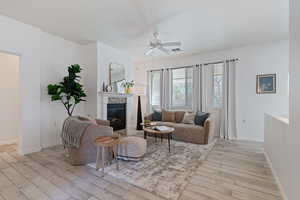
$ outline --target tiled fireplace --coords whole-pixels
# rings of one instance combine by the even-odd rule
[[[113,127],[114,131],[125,129],[126,129],[126,102],[118,102],[120,103],[114,102],[116,103],[108,103],[107,106],[107,120],[109,120],[112,127]]]
[[[98,116],[102,119],[106,119],[110,121],[111,125],[114,129],[115,132],[117,130],[128,129],[128,124],[130,113],[128,113],[128,107],[131,103],[130,102],[129,97],[132,97],[132,95],[113,93],[100,92],[99,94],[100,96],[99,100],[100,108],[99,112],[98,110],[99,115]]]

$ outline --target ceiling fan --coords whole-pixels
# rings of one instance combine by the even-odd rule
[[[155,49],[159,50],[167,54],[171,54],[169,53],[172,51],[165,47],[177,47],[175,48],[174,49],[175,51],[179,51],[177,50],[179,49],[180,52],[180,49],[178,47],[179,46],[181,46],[181,42],[162,42],[159,38],[159,34],[158,32],[154,32],[153,34],[154,38],[149,42],[149,48],[145,53],[145,55],[150,55]]]

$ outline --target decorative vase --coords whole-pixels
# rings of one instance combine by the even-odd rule
[[[125,92],[126,94],[130,94],[131,93],[131,89],[132,88],[129,87],[125,88]]]

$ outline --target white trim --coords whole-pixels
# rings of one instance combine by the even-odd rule
[[[0,145],[6,145],[18,143],[18,138],[13,138],[15,139],[5,140],[0,140]]]
[[[43,149],[39,146],[35,146],[37,147],[32,147],[28,148],[24,147],[23,148],[19,148],[18,152],[20,155],[24,155],[32,153],[41,151]]]
[[[273,167],[271,160],[267,152],[264,152],[264,154],[269,165],[273,175],[278,186],[282,197],[283,199],[284,200],[288,200],[287,196],[284,191],[282,184],[281,185],[280,181],[279,177],[278,177],[276,172],[274,168]]]
[[[107,97],[120,98],[126,98],[134,96],[133,94],[118,93],[112,92],[104,92],[100,91],[97,93],[100,93],[103,97]]]

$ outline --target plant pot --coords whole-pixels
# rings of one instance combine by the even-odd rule
[[[125,88],[125,94],[130,94],[131,92],[131,88]]]

